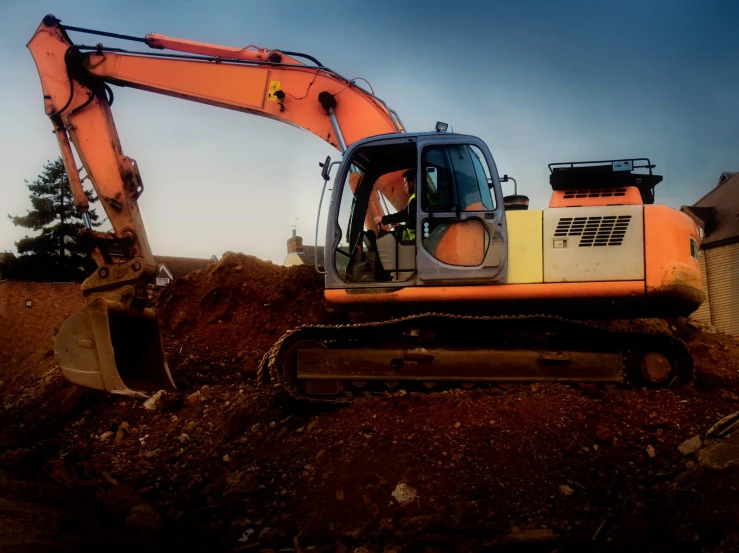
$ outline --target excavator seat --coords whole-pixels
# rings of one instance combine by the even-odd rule
[[[152,308],[138,309],[124,308],[118,303],[97,296],[64,322],[55,339],[55,356],[64,376],[73,383],[87,387],[133,397],[146,397],[159,390],[172,390],[176,388],[170,374],[163,349],[159,327],[158,312]]]
[[[413,275],[415,271],[416,255],[415,240],[404,241],[398,239],[395,233],[385,233],[377,239],[377,249],[383,269],[389,273],[393,281],[404,281],[410,279]]]

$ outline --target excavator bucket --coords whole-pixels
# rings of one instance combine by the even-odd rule
[[[65,378],[75,384],[86,387],[134,397],[146,397],[159,390],[176,390],[168,368],[163,348],[159,327],[158,313],[154,308],[138,309],[124,308],[117,304],[98,296],[65,321],[60,328],[55,341],[55,357]]]

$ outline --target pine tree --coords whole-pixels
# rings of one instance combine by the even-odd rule
[[[73,196],[62,159],[58,159],[45,165],[41,174],[31,183],[25,182],[31,192],[30,197],[32,208],[25,216],[8,215],[13,224],[40,232],[37,236],[27,236],[14,243],[19,255],[8,264],[4,273],[4,278],[43,281],[80,281],[85,279],[96,266],[78,239],[78,232],[84,225],[73,204]],[[99,226],[97,214],[92,208],[89,213],[93,226]],[[90,202],[96,201],[91,192],[85,191]]]

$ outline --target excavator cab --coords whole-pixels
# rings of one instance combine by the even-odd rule
[[[497,172],[488,148],[476,137],[437,132],[386,136],[359,141],[347,151],[335,184],[326,244],[330,244],[327,268],[327,288],[382,287],[404,287],[429,283],[503,283],[506,275],[507,242],[504,204]],[[404,227],[391,228],[374,223],[376,216],[401,211],[409,205],[409,193],[404,190],[402,176],[410,168],[416,173],[416,216],[411,240]]]

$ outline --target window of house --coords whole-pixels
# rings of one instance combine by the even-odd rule
[[[170,279],[166,278],[158,278],[160,277],[156,278],[156,282],[157,286],[166,286],[170,281]]]

